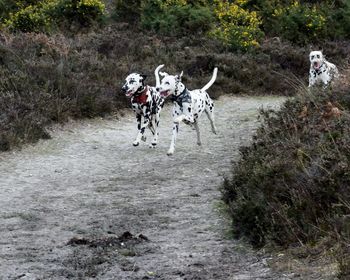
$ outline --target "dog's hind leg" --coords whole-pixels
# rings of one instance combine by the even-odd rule
[[[197,145],[201,146],[200,132],[199,128],[198,123],[196,120],[193,124],[194,127],[196,131],[197,135]]]
[[[208,98],[206,102],[206,106],[205,110],[204,110],[211,124],[213,134],[217,134],[217,132],[215,124],[214,109],[214,105],[213,101]]]

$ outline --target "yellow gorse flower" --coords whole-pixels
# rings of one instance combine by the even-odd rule
[[[250,11],[243,8],[242,9],[242,5],[246,4],[248,0],[237,0],[232,3],[227,1],[223,1],[215,0],[215,8],[214,12],[219,22],[219,26],[210,33],[215,37],[225,42],[226,44],[234,46],[236,48],[245,49],[245,50],[259,45],[257,40],[258,35],[261,34],[260,26],[262,23],[261,19],[255,11]]]

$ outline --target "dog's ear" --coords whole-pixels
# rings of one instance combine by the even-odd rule
[[[178,75],[176,75],[176,80],[180,82],[181,82],[181,79],[183,75],[183,71]]]
[[[166,72],[161,72],[160,70],[159,75],[163,77],[169,76],[170,75]]]
[[[142,77],[142,81],[145,81],[147,77],[147,75],[141,74],[140,76]]]

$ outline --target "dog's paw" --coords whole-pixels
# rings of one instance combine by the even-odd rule
[[[156,148],[157,144],[158,143],[151,143],[149,146],[149,148]]]
[[[197,145],[200,146],[203,144],[201,142],[197,142]]]
[[[135,147],[139,145],[139,142],[138,141],[134,141],[132,144],[134,145],[132,146],[136,146]]]
[[[169,149],[167,153],[168,156],[170,156],[174,154],[174,150],[173,149]]]
[[[172,121],[176,124],[179,124],[183,119],[181,116],[176,118]]]

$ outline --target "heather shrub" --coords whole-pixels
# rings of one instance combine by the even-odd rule
[[[288,100],[279,111],[263,110],[261,114],[263,122],[253,138],[251,145],[241,148],[241,159],[233,165],[232,178],[227,179],[222,189],[224,201],[228,204],[232,216],[233,228],[237,237],[244,237],[256,246],[262,246],[268,243],[287,247],[295,244],[312,246],[326,238],[334,241],[329,244],[348,244],[350,240],[350,221],[348,217],[350,213],[350,192],[348,187],[350,183],[350,122],[349,113],[350,109],[349,88],[345,90],[332,92],[316,89],[309,91],[303,90],[298,97]],[[349,270],[348,249],[335,246],[334,250],[346,257],[340,265],[343,272]]]
[[[34,142],[41,138],[48,138],[50,134],[46,133],[46,127],[54,122],[64,122],[69,118],[78,118],[102,116],[115,112],[118,108],[125,107],[127,103],[123,96],[119,95],[115,83],[116,79],[114,73],[116,69],[114,63],[106,58],[100,57],[97,51],[93,49],[94,44],[90,43],[91,38],[81,38],[83,45],[79,45],[62,36],[57,36],[50,37],[44,34],[24,33],[17,35],[6,34],[6,41],[0,41],[0,73],[1,77],[0,86],[0,150],[7,150],[27,142]]]

